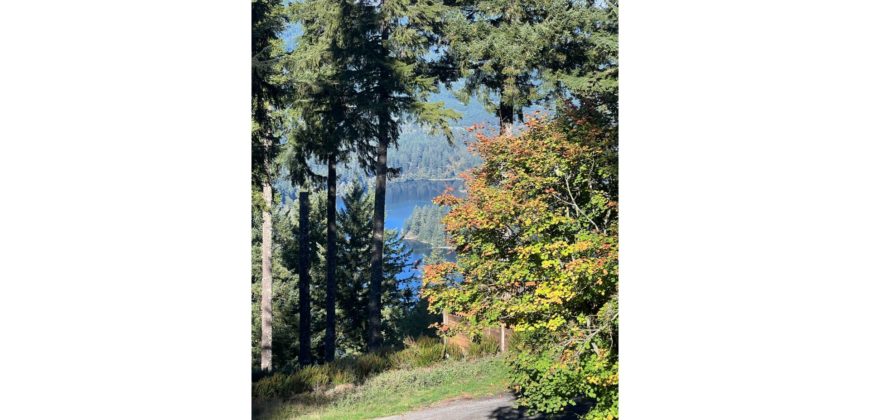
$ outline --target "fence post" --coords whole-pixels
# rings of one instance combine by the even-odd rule
[[[448,314],[448,313],[446,309],[442,309],[442,324],[447,327],[449,319]],[[444,345],[448,345],[448,339],[446,335],[442,335],[442,340]]]
[[[503,353],[506,351],[505,334],[505,327],[503,323],[500,326],[500,352]]]

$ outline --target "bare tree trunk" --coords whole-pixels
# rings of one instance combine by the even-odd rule
[[[336,186],[337,182],[336,169],[336,158],[334,153],[329,156],[327,181],[328,185],[327,222],[327,249],[326,262],[327,266],[326,279],[326,325],[324,349],[324,356],[326,361],[333,361],[335,356],[336,338],[335,330],[336,326],[335,312],[336,300],[336,207]]]
[[[369,287],[368,306],[369,319],[368,350],[372,351],[378,349],[382,344],[381,321],[381,286],[383,278],[384,221],[385,215],[385,202],[388,138],[384,131],[379,139],[377,158],[375,188],[374,211],[371,264],[371,278]],[[387,125],[383,122],[382,129]]]
[[[262,258],[261,309],[261,370],[272,371],[272,276],[271,267],[272,245],[272,224],[271,213],[272,191],[271,185],[268,177],[263,183],[263,197],[265,204],[262,211],[262,246],[261,254]]]
[[[299,309],[300,313],[299,324],[299,339],[300,343],[299,356],[299,362],[302,367],[311,364],[311,328],[310,324],[311,320],[310,309],[310,279],[309,272],[310,262],[309,251],[310,247],[309,240],[309,193],[306,191],[301,191],[299,195],[299,258],[298,263],[299,285]]]
[[[499,134],[502,135],[506,134],[509,135],[513,135],[514,115],[514,110],[513,106],[506,104],[502,103],[499,105],[498,116],[500,121]]]

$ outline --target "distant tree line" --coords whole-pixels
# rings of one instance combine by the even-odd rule
[[[252,343],[261,370],[272,371],[279,364],[300,366],[334,359],[337,355],[357,351],[376,352],[400,334],[399,319],[420,310],[421,305],[410,311],[397,264],[405,252],[395,233],[384,230],[387,181],[401,175],[401,165],[408,165],[408,176],[454,173],[474,160],[437,154],[436,149],[410,145],[400,155],[392,153],[407,127],[418,127],[453,144],[462,115],[437,99],[446,86],[465,104],[476,98],[497,122],[499,138],[513,139],[530,106],[561,103],[582,109],[582,115],[595,117],[594,127],[614,133],[618,124],[617,1],[573,0],[301,0],[286,4],[281,0],[252,0],[252,158],[253,256],[257,267],[252,275],[252,300],[256,312]],[[370,197],[351,185],[343,191],[345,202],[358,203],[338,212],[339,167],[351,165],[373,180]],[[493,250],[486,249],[476,261],[485,263],[476,275],[493,277],[499,264],[511,264],[511,253],[492,261]],[[290,24],[302,30],[289,51],[282,38]],[[468,252],[462,229],[450,231],[461,252]],[[522,147],[501,157],[506,169],[515,163],[510,156],[523,157]],[[283,181],[297,192],[289,195],[275,189]],[[436,171],[412,167],[411,163],[425,160]],[[484,214],[499,214],[498,209],[483,208]],[[512,245],[499,239],[490,246]],[[523,400],[532,403],[541,400],[530,397]],[[536,197],[519,195],[520,201]]]
[[[441,221],[447,213],[448,208],[434,205],[416,206],[413,210],[410,216],[405,222],[403,229],[404,235],[408,238],[423,242],[434,248],[439,248],[447,245],[444,229]]]

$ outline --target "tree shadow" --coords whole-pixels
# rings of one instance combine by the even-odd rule
[[[555,414],[547,415],[543,414],[531,415],[526,408],[501,407],[491,412],[487,418],[501,420],[541,420],[545,419],[560,420],[580,419],[584,414],[588,413],[594,405],[594,401],[583,400],[578,397],[574,400],[576,405],[566,407],[563,411]]]

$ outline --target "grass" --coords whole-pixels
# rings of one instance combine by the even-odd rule
[[[295,396],[284,402],[275,401],[268,404],[255,405],[255,418],[274,420],[294,418],[315,419],[365,419],[398,414],[424,407],[443,400],[457,398],[472,398],[492,395],[505,391],[508,385],[507,368],[501,356],[485,356],[474,360],[448,360],[430,366],[390,370],[372,377],[360,385],[343,385],[330,391],[317,391]]]

